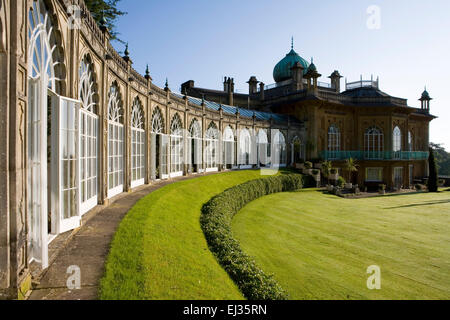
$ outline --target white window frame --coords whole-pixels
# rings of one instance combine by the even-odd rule
[[[114,85],[110,89],[110,94],[108,106],[108,143],[107,147],[108,161],[108,192],[107,197],[111,198],[123,192],[124,190],[124,144],[125,138],[124,126],[120,121],[123,116],[123,110],[119,99],[118,90],[118,86]]]
[[[177,113],[172,119],[170,141],[170,152],[171,158],[170,167],[170,177],[176,177],[183,176],[184,166],[184,144],[183,129],[181,119]]]
[[[145,182],[145,150],[146,146],[145,142],[144,117],[142,106],[138,99],[136,99],[132,107],[131,124],[131,188],[135,188],[144,184]]]
[[[52,192],[52,234],[59,234],[77,228],[81,225],[80,200],[79,189],[80,184],[79,175],[79,118],[80,102],[76,100],[55,95],[52,95],[52,146],[53,144],[51,161],[52,167],[52,182],[51,186]],[[69,114],[67,114],[66,124],[73,124],[73,128],[66,128],[62,111],[66,104],[73,104],[73,121],[70,121]],[[70,216],[65,217],[64,196],[68,191],[73,193],[71,198],[67,198],[69,203],[75,203],[74,209]],[[74,170],[65,173],[63,163]],[[69,152],[69,147],[72,148],[73,158],[69,158],[69,153],[65,154],[65,152]],[[74,144],[70,147],[70,141]],[[72,181],[72,184],[68,185]]]
[[[382,159],[384,148],[384,135],[382,130],[377,127],[369,127],[365,132],[364,146],[365,148],[365,158],[370,159],[377,160]]]
[[[339,127],[333,124],[329,127],[328,132],[328,149],[327,147],[328,153],[328,158],[332,160],[332,159],[336,159],[338,158],[338,154],[341,150],[341,133]]]
[[[86,213],[98,204],[98,152],[99,116],[95,114],[96,104],[94,100],[94,82],[92,72],[92,64],[85,57],[81,62],[80,69],[79,92],[79,98],[82,103],[79,118],[80,122],[79,129],[79,135],[80,139],[79,143],[80,165],[80,210],[82,215]]]
[[[205,172],[214,172],[218,171],[219,162],[218,164],[219,157],[218,155],[219,149],[219,139],[217,126],[212,122],[211,122],[205,134],[205,148],[204,152]]]

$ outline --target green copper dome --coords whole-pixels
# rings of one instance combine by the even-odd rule
[[[275,82],[279,82],[293,78],[292,77],[292,72],[291,68],[299,61],[304,69],[303,71],[304,75],[308,71],[309,63],[295,52],[292,47],[290,52],[274,67],[273,75]]]

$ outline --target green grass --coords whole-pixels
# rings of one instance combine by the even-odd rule
[[[293,299],[450,299],[450,197],[449,192],[402,195],[350,200],[343,199],[314,190],[304,190],[296,193],[284,193],[267,196],[250,203],[237,214],[233,221],[233,232],[243,248],[266,272],[273,273],[275,278]],[[366,285],[367,277],[366,270],[369,265],[378,265],[381,269],[381,290],[369,290]]]
[[[130,211],[121,223],[112,243],[111,250],[107,260],[105,274],[101,282],[100,299],[243,299],[243,296],[209,250],[199,223],[202,205],[215,195],[233,186],[261,177],[259,171],[239,171],[201,177],[196,179],[179,182],[163,187],[140,200]]]

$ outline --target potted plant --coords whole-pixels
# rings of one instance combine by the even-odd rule
[[[380,184],[379,187],[379,194],[385,195],[383,194],[385,194],[386,186],[385,184]]]
[[[443,187],[445,186],[445,180],[443,179],[439,179],[438,182],[438,186],[442,188]]]
[[[345,186],[346,182],[344,178],[343,177],[339,177],[337,181],[337,184],[338,188],[343,188]]]
[[[338,179],[338,170],[336,168],[332,168],[331,170],[330,168],[330,174],[329,172],[328,179],[330,180],[337,181]]]
[[[358,170],[357,168],[358,166],[356,162],[353,158],[350,158],[346,160],[345,164],[345,168],[348,173],[348,181],[349,181],[345,186],[345,188],[350,189],[352,188],[351,177],[351,176],[353,172],[357,172]]]
[[[321,178],[320,174],[320,170],[316,169],[313,169],[311,172],[311,174],[315,179],[317,182],[320,182],[320,178]]]
[[[304,164],[305,168],[303,169],[303,173],[309,175],[311,175],[312,166],[313,166],[311,162],[307,161]]]

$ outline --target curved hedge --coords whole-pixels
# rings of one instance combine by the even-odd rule
[[[303,186],[303,179],[302,175],[296,174],[288,174],[250,181],[240,185],[233,187],[214,197],[203,206],[200,222],[210,249],[216,257],[219,262],[239,288],[246,298],[252,300],[278,300],[287,299],[288,296],[271,275],[265,274],[262,269],[258,267],[253,259],[243,252],[238,241],[233,236],[231,229],[231,223],[235,214],[248,203],[260,197],[274,193],[300,190]]]

